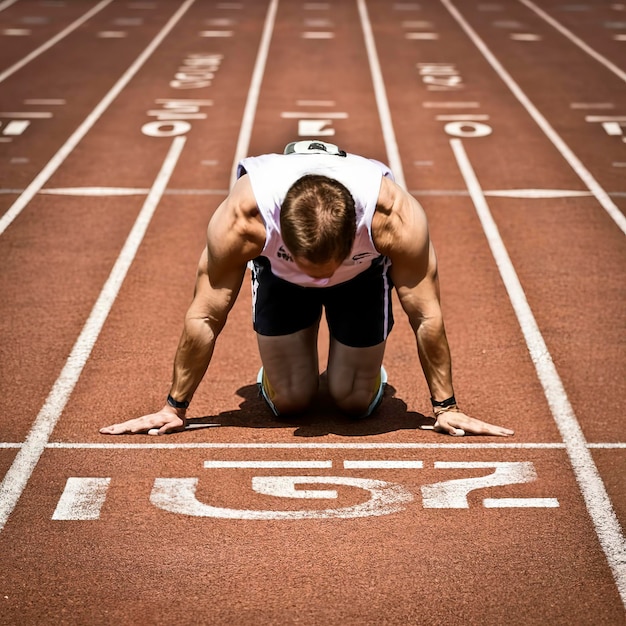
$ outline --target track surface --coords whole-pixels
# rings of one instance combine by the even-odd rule
[[[621,399],[626,395],[625,334],[626,81],[626,4],[607,1],[528,0],[387,2],[382,0],[266,1],[6,0],[0,3],[0,352],[2,416],[0,427],[0,624],[626,624],[626,480],[626,447]],[[452,439],[418,427],[433,423],[411,333],[399,310],[385,359],[391,382],[381,410],[367,422],[349,423],[321,399],[308,415],[290,422],[274,422],[255,392],[254,377],[260,364],[250,323],[250,290],[244,286],[190,414],[218,426],[165,437],[100,437],[98,427],[158,409],[169,387],[172,360],[209,217],[230,187],[234,162],[244,155],[278,151],[291,139],[322,137],[354,152],[385,161],[427,210],[441,265],[442,298],[454,363],[456,396],[470,414],[516,429],[515,439]]]

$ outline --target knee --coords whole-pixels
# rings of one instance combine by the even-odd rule
[[[372,401],[372,394],[370,390],[349,389],[349,391],[343,390],[333,389],[329,386],[329,392],[336,406],[344,413],[352,417],[358,417],[366,414]]]
[[[311,397],[305,397],[301,395],[276,395],[273,399],[273,403],[279,416],[286,416],[300,413],[308,408],[312,399]]]
[[[303,412],[309,407],[317,392],[317,386],[312,385],[304,386],[301,385],[297,387],[274,388],[274,393],[272,401],[279,415],[291,415]]]

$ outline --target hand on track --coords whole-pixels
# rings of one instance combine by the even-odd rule
[[[184,430],[186,423],[184,416],[179,415],[183,412],[167,405],[157,413],[150,414],[123,422],[104,427],[99,430],[100,434],[112,435],[145,433],[153,429],[158,429],[158,434],[160,435]]]
[[[433,429],[438,432],[448,434],[454,436],[463,436],[466,434],[496,436],[510,436],[514,435],[514,431],[510,429],[491,424],[471,417],[458,410],[440,411],[436,419]]]

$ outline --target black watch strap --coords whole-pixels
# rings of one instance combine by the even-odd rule
[[[431,398],[431,402],[433,407],[447,408],[456,405],[456,400],[454,394],[452,396],[442,401],[438,401]]]
[[[167,403],[174,408],[181,409],[187,409],[189,405],[189,401],[179,401],[175,400],[172,396],[168,394],[167,399]]]

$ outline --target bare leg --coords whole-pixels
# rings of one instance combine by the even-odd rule
[[[363,348],[350,347],[340,343],[335,339],[331,337],[328,368],[328,386],[330,394],[340,409],[352,416],[362,416],[366,414],[380,386],[380,371],[385,349],[386,341],[371,347]]]
[[[308,407],[317,392],[319,384],[319,369],[317,347],[317,338],[320,320],[309,328],[292,334],[279,336],[266,336],[257,334],[257,340],[264,371],[264,385],[266,393],[279,414],[297,413]]]

